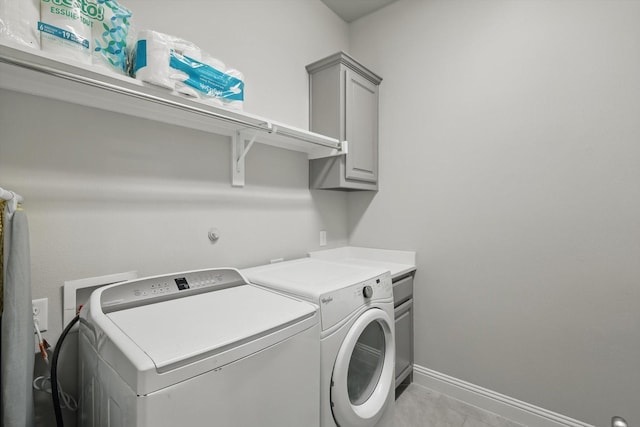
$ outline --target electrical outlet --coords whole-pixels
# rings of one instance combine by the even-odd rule
[[[37,321],[39,330],[42,332],[46,331],[48,328],[48,298],[44,298],[42,299],[32,300],[32,305],[34,320]]]

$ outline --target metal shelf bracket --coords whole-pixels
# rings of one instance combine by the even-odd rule
[[[237,187],[244,187],[245,183],[245,159],[248,153],[251,149],[256,141],[258,135],[261,130],[237,130],[232,136],[232,157],[231,161],[232,175],[232,186]],[[277,131],[277,128],[271,125],[271,123],[267,123],[267,127],[263,131],[270,133]]]

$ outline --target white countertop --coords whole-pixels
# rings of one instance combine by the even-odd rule
[[[416,254],[412,251],[405,251],[345,246],[346,247],[310,252],[309,257],[333,261],[338,261],[352,264],[365,266],[380,267],[390,271],[393,279],[416,270]]]

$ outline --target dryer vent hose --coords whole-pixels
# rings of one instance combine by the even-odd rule
[[[57,373],[57,366],[58,358],[63,341],[71,329],[80,319],[80,315],[78,314],[67,325],[61,335],[56,344],[51,363],[51,370],[50,374],[52,391],[52,397],[57,427],[63,427],[64,423],[62,415],[62,409],[60,403],[59,391]]]

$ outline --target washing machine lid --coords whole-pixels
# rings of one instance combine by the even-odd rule
[[[311,258],[303,258],[295,260],[246,269],[241,272],[253,283],[282,290],[288,293],[301,296],[315,303],[319,304],[322,297],[356,284],[363,282],[389,272],[381,267],[354,265]]]
[[[317,305],[251,284],[235,269],[206,269],[144,278],[106,286],[93,292],[87,305],[81,312],[80,332],[81,340],[89,351],[93,351],[139,395],[144,395],[227,365],[277,344],[319,324]]]
[[[215,291],[109,313],[107,317],[134,343],[152,360],[157,369],[161,373],[194,361],[240,345],[248,341],[257,339],[314,314],[315,308],[309,304],[286,297],[252,285],[243,285]]]

